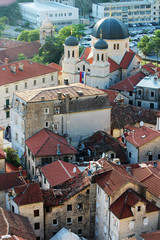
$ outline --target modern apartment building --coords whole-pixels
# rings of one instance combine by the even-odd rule
[[[143,0],[135,1],[129,0],[127,1],[123,1],[117,2],[92,4],[92,15],[94,19],[95,22],[100,19],[110,16],[114,17],[122,21],[126,24],[137,23],[148,23],[152,22],[159,23],[160,19],[160,1],[158,0]]]

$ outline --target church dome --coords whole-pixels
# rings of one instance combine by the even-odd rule
[[[47,14],[46,18],[42,23],[42,27],[47,29],[48,27],[48,29],[53,28],[53,25],[51,21],[49,19]]]
[[[93,28],[92,32],[92,36],[96,38],[100,38],[101,31],[102,31],[103,39],[112,40],[116,40],[125,39],[129,37],[129,32],[127,26],[121,21],[117,19],[110,17],[108,18],[104,18],[97,22]]]
[[[94,44],[94,48],[97,49],[108,49],[108,45],[106,41],[102,39],[100,39]]]
[[[68,46],[78,46],[78,39],[75,37],[71,35],[71,36],[68,37],[65,41],[65,45]]]

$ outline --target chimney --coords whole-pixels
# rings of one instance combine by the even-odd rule
[[[69,105],[70,97],[69,93],[66,93],[65,96],[66,108],[66,112],[69,112]]]
[[[19,62],[19,68],[22,72],[24,69],[24,64],[21,62]]]
[[[57,92],[57,96],[58,100],[61,100],[62,98],[62,92]]]
[[[14,73],[16,73],[16,65],[13,65],[12,63],[11,67],[11,71]]]
[[[4,64],[7,65],[9,61],[9,58],[5,58],[4,60]]]
[[[64,79],[64,85],[69,85],[69,83],[68,79]]]

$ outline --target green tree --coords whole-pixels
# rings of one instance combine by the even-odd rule
[[[8,20],[8,23],[12,25],[15,25],[21,18],[20,10],[18,2],[16,0],[16,2],[7,6],[0,6],[0,17],[2,17],[6,16]]]
[[[26,56],[22,53],[20,54],[18,54],[18,56],[17,60],[24,60],[28,58],[26,57],[24,57]]]
[[[155,52],[156,52],[157,60],[157,67],[158,65],[158,59],[160,51],[160,30],[156,30],[155,34],[151,41],[152,47]]]
[[[30,42],[39,40],[39,29],[34,29],[36,30],[26,30],[22,31],[18,37],[17,38],[18,41],[23,41]]]
[[[85,29],[85,25],[81,24],[78,24],[74,25],[70,25],[63,28],[59,31],[59,36],[60,40],[64,43],[65,39],[72,34],[75,37],[79,39],[81,38],[81,36],[85,35],[84,33]]]
[[[8,148],[3,149],[6,153],[6,160],[7,162],[12,164],[17,167],[21,166],[20,165],[20,160],[16,150],[15,150],[11,148],[7,147]]]
[[[4,17],[0,18],[0,37],[1,37],[4,31],[6,22],[7,22],[7,17]]]
[[[144,35],[141,39],[137,46],[143,54],[145,57],[145,61],[146,63],[146,58],[147,54],[151,52],[153,48],[151,42],[150,43],[150,38],[146,35]]]

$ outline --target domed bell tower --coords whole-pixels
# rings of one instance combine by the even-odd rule
[[[75,83],[77,78],[76,76],[78,73],[76,71],[76,64],[79,60],[79,46],[78,39],[75,37],[71,35],[65,40],[64,47],[64,60],[62,62],[62,78],[65,79],[67,78],[69,81],[69,83]]]
[[[40,41],[41,45],[44,45],[46,36],[48,36],[52,37],[54,33],[54,28],[52,24],[52,23],[48,17],[48,14],[46,14],[46,19],[42,22],[42,26],[40,28]]]

